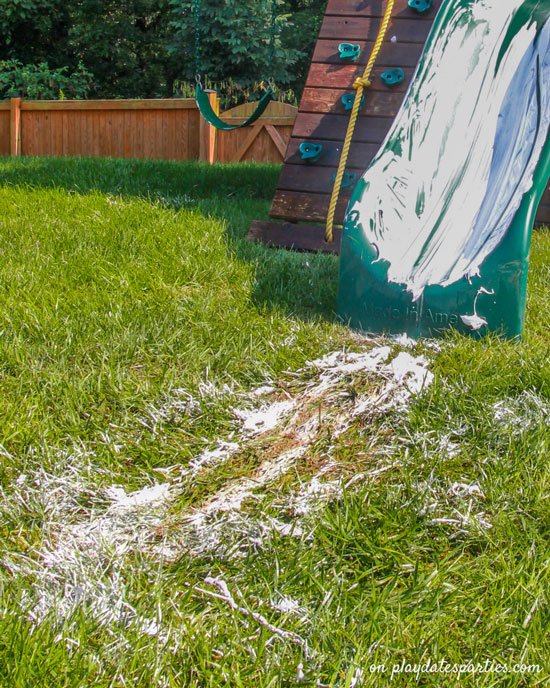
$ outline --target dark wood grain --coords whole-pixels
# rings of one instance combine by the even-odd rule
[[[337,227],[333,230],[334,241],[328,244],[325,240],[325,227],[317,225],[297,225],[290,223],[280,223],[255,220],[251,225],[246,240],[253,242],[259,242],[275,248],[285,248],[300,251],[306,251],[338,254],[340,250],[341,237],[342,229]]]
[[[392,43],[389,38],[384,42],[376,64],[388,67],[415,67],[423,50],[423,43]],[[313,56],[313,63],[320,63],[341,66],[342,62],[338,52],[338,41],[333,39],[318,39]],[[361,51],[357,61],[353,64],[364,68],[367,63],[374,46],[374,41],[356,40],[356,44],[360,45]]]
[[[364,68],[360,66],[350,65],[328,65],[315,63],[311,66],[306,87],[310,89],[325,88],[332,88],[353,89],[353,84],[356,78],[362,76]],[[370,79],[371,85],[364,89],[365,94],[369,93],[378,92],[390,94],[401,93],[401,98],[407,89],[414,72],[415,67],[403,67],[405,77],[404,81],[391,87],[385,84],[380,75],[389,68],[378,64],[373,70]],[[308,109],[301,98],[300,110]]]
[[[279,180],[279,189],[284,190],[295,190],[303,192],[310,192],[326,194],[331,194],[334,185],[332,178],[336,171],[336,166],[332,167],[326,166],[326,167],[285,164]],[[341,189],[341,198],[349,198],[356,183],[351,186],[345,187]],[[356,181],[363,173],[365,169],[354,169],[348,166],[345,171],[352,172],[356,175]]]
[[[321,143],[325,140],[334,140],[343,142],[350,118],[346,115],[322,114],[298,115],[293,132],[294,138],[306,139]],[[379,144],[387,134],[393,122],[393,117],[366,117],[358,119],[352,141],[366,143]]]
[[[344,85],[340,88],[314,88],[308,87],[303,91],[301,113],[315,113],[340,114],[349,118],[350,111],[346,111],[341,99],[343,95],[356,92],[350,87]],[[359,114],[360,119],[369,116],[394,118],[403,101],[404,93],[397,91],[388,91],[380,92],[370,89],[364,90],[364,104]]]
[[[270,216],[277,219],[285,219],[298,222],[300,221],[325,222],[328,210],[330,199],[330,194],[319,194],[308,192],[281,190],[278,189],[275,193],[270,213]],[[339,199],[336,214],[336,224],[342,224],[347,205],[347,199]]]
[[[319,37],[325,39],[337,39],[347,42],[359,40],[372,41],[376,40],[380,27],[380,18],[355,16],[325,16],[320,32]],[[394,18],[389,23],[388,34],[391,38],[395,36],[397,42],[424,43],[429,34],[432,22],[428,20],[420,21],[414,18]]]
[[[364,172],[379,149],[379,144],[354,142],[354,145],[350,149],[348,159],[348,166],[351,168],[356,168],[360,169]],[[340,160],[342,145],[341,141],[329,141],[325,140],[323,143],[323,154],[316,164],[317,168],[326,166],[337,167]],[[291,138],[287,149],[285,162],[297,165],[308,165],[300,158],[299,146],[303,140],[299,138]]]

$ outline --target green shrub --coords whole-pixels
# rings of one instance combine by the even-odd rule
[[[0,98],[7,98],[19,96],[31,99],[45,100],[69,98],[74,99],[82,99],[86,97],[91,84],[92,76],[80,62],[74,71],[70,73],[67,66],[52,70],[46,61],[35,65],[31,64],[26,65],[16,59],[0,60]]]

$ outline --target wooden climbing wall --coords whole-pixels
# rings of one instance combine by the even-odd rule
[[[333,244],[323,243],[324,227],[295,224],[300,222],[325,223],[331,193],[349,118],[340,97],[353,91],[354,78],[362,75],[379,31],[387,0],[328,0],[327,6],[298,113],[287,150],[278,186],[269,215],[286,223],[255,221],[250,228],[249,239],[273,245],[336,252],[339,247],[338,231]],[[407,0],[396,0],[388,33],[371,77],[372,85],[365,91],[365,103],[358,118],[346,169],[358,178],[363,174],[382,143],[401,105],[442,0],[434,0],[430,9],[421,13],[409,7]],[[298,147],[304,142],[320,143],[324,149],[318,161],[313,163],[302,160]],[[362,50],[356,62],[342,61],[337,48],[341,42],[358,44]],[[388,87],[381,78],[383,71],[401,67],[405,75],[404,82]],[[341,191],[335,221],[341,225],[354,183]],[[546,190],[536,219],[542,223],[550,223],[550,191]]]

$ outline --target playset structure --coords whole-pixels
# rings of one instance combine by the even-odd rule
[[[335,242],[325,243],[325,226],[331,194],[349,119],[349,101],[354,95],[353,82],[362,74],[372,51],[386,7],[386,0],[328,0],[295,124],[269,215],[276,221],[256,220],[250,228],[249,239],[277,247],[338,253],[340,249],[340,230],[335,228]],[[436,16],[443,0],[422,0],[423,12],[409,5],[409,0],[395,0],[387,34],[377,59],[358,119],[351,146],[344,183],[336,211],[336,224],[341,226],[355,184],[377,153],[401,106]],[[550,190],[545,190],[535,220],[541,224],[550,224]],[[341,43],[359,45],[359,56],[354,60],[342,59],[339,49]],[[382,75],[400,69],[404,80],[389,84],[382,79]],[[319,151],[318,157],[303,157],[302,150],[310,146]]]
[[[277,246],[337,252],[341,242],[339,315],[352,326],[369,331],[406,332],[414,336],[430,335],[449,327],[476,334],[490,330],[512,337],[522,334],[530,234],[540,200],[545,194],[536,219],[542,223],[550,220],[550,197],[546,188],[550,171],[550,1],[540,0],[329,0],[302,100],[270,215],[287,223],[254,222],[248,237]],[[334,221],[344,225],[343,237],[332,231]],[[327,228],[297,223],[325,221],[328,214]],[[336,204],[340,182],[343,192]]]

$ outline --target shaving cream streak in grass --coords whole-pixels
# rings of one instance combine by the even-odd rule
[[[546,21],[549,12],[523,0],[481,0],[466,5],[462,0],[452,0],[440,11],[446,14],[445,28],[441,31],[428,57],[424,57],[402,108],[379,153],[363,177],[363,192],[349,212],[357,211],[362,230],[381,261],[388,262],[387,281],[405,285],[417,300],[428,285],[446,286],[478,274],[482,263],[501,241],[531,184],[550,123],[550,22]]]

